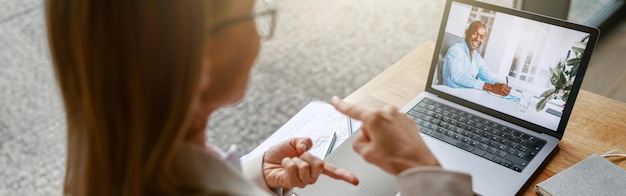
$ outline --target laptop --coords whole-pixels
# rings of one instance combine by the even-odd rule
[[[445,9],[425,90],[400,110],[415,119],[426,144],[437,158],[444,169],[469,173],[472,177],[473,191],[478,195],[516,195],[557,149],[564,132],[581,86],[583,77],[599,34],[599,29],[571,23],[553,18],[469,0],[448,0]],[[334,151],[326,160],[354,172],[362,183],[357,187],[322,176],[316,184],[294,191],[298,195],[394,195],[398,192],[395,177],[366,162],[352,150],[352,143],[355,137],[351,137]],[[502,90],[483,90],[484,83],[509,87],[508,94]],[[473,51],[470,59],[468,51]]]

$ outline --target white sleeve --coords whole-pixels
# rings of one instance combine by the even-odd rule
[[[434,196],[441,196],[474,195],[472,189],[471,176],[466,174],[455,172],[445,170],[439,167],[418,167],[414,168],[408,169],[398,174],[397,179],[400,195],[405,196],[409,195]]]

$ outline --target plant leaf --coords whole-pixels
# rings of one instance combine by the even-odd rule
[[[544,98],[549,96],[555,93],[556,91],[556,89],[550,89],[548,90],[547,90],[540,95],[540,97]]]
[[[546,100],[548,99],[544,98],[540,100],[536,105],[536,111],[538,112],[542,110],[543,110],[543,109],[545,106],[547,101]]]
[[[539,101],[536,105],[536,111],[538,111],[538,112],[543,110],[546,104],[549,100],[554,98],[555,94],[551,94],[550,96],[546,97],[545,97]]]
[[[568,99],[570,94],[570,91],[568,91],[564,93],[562,99],[563,101],[567,102]]]
[[[582,57],[579,57],[575,59],[578,59],[578,63],[573,63],[572,66],[571,70],[570,77],[571,78],[576,75],[577,72],[580,65],[580,61]]]
[[[571,90],[571,86],[572,88],[574,81],[575,83],[575,77],[573,77],[567,81],[563,89],[564,90]]]
[[[559,85],[555,85],[556,89],[558,90],[563,89],[563,86],[564,88],[566,82],[567,82],[568,77],[566,76],[564,72],[560,71],[562,72],[559,72],[559,77],[557,83]]]
[[[585,49],[583,48],[572,47],[572,51],[573,51],[577,54],[582,54],[583,53]]]
[[[556,87],[557,83],[558,85],[559,74],[560,70],[557,65],[557,68],[550,68],[551,76],[551,80],[550,80],[552,85]]]
[[[569,75],[570,80],[574,80],[573,79],[577,73],[578,69],[578,66],[577,65],[573,67],[568,75]]]
[[[581,60],[581,58],[580,58],[576,57],[578,58],[573,58],[567,61],[567,65],[573,66],[575,64],[580,64]]]

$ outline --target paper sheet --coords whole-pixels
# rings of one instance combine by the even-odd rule
[[[348,119],[345,115],[334,109],[333,106],[325,102],[317,100],[313,100],[308,104],[280,128],[256,148],[248,154],[241,157],[241,161],[245,163],[249,159],[262,154],[270,147],[292,137],[310,137],[313,141],[313,145],[309,152],[314,155],[321,158],[324,157],[325,149],[333,132],[336,132],[337,138],[333,148],[338,147],[343,141],[349,137]],[[360,121],[352,120],[352,128],[355,132],[360,126]]]

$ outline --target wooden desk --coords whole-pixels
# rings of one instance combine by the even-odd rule
[[[579,94],[563,138],[559,144],[560,149],[535,178],[530,179],[530,183],[520,193],[527,195],[536,195],[533,186],[593,154],[600,154],[617,148],[621,154],[626,152],[626,104],[587,91],[581,90]],[[424,91],[435,45],[434,42],[428,42],[423,44],[360,88],[345,98],[348,102],[377,107],[387,104],[391,104],[400,108],[406,104],[419,93]],[[626,158],[612,160],[615,164],[626,169]]]

